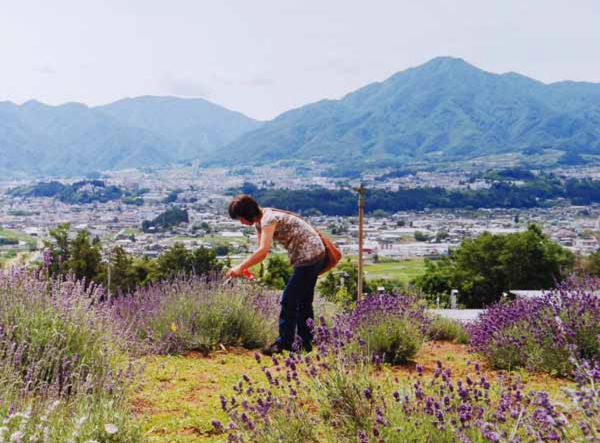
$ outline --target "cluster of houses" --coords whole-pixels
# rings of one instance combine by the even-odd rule
[[[248,179],[247,171],[213,170],[201,173],[194,167],[179,169],[167,169],[149,172],[134,170],[111,172],[105,181],[130,191],[144,189],[142,206],[124,204],[122,200],[81,205],[68,205],[51,198],[13,198],[3,191],[20,183],[0,183],[0,227],[27,234],[28,241],[22,240],[17,244],[0,245],[0,251],[24,252],[41,248],[51,229],[62,223],[70,223],[72,234],[84,229],[101,239],[105,248],[120,246],[133,255],[155,257],[178,241],[191,249],[202,246],[213,247],[218,243],[228,243],[230,255],[247,253],[254,240],[252,231],[229,219],[226,212],[229,190],[238,187]],[[600,248],[597,235],[600,230],[600,207],[559,206],[527,210],[494,209],[471,211],[411,211],[380,217],[365,217],[363,251],[369,256],[400,260],[415,257],[436,257],[447,253],[450,248],[457,247],[464,239],[474,237],[485,231],[498,234],[523,231],[529,223],[536,223],[555,241],[579,254],[586,255]],[[295,173],[295,168],[254,168],[252,172],[253,182],[267,186],[295,188],[310,186],[336,187],[335,180],[313,172],[308,179]],[[346,255],[357,254],[357,217],[333,217],[317,216],[311,221],[324,231],[333,232],[333,238]],[[143,233],[140,228],[143,220],[152,220],[173,204],[188,209],[190,222],[162,232]],[[466,185],[451,174],[420,173],[409,178],[389,179],[404,187],[409,179],[413,185],[422,183],[449,187]],[[173,202],[166,199],[176,189],[178,198]],[[482,186],[486,184],[474,182],[468,186]],[[372,187],[378,183],[373,176]]]

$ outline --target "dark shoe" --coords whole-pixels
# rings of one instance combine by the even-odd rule
[[[271,356],[275,354],[280,354],[286,351],[290,350],[279,342],[274,342],[273,344],[267,347],[262,350],[262,353],[267,356]]]

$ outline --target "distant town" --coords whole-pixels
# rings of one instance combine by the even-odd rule
[[[156,257],[179,241],[190,250],[200,247],[217,248],[219,257],[238,260],[252,249],[255,239],[254,231],[227,217],[227,204],[233,192],[247,182],[263,187],[295,190],[315,188],[339,189],[342,185],[350,188],[362,181],[366,187],[393,191],[399,188],[424,187],[442,187],[448,189],[481,189],[491,186],[489,179],[473,180],[458,172],[422,172],[380,180],[377,173],[365,174],[359,179],[326,177],[320,164],[308,163],[304,174],[298,175],[296,168],[279,166],[250,169],[200,168],[194,165],[182,167],[148,170],[123,170],[103,173],[99,179],[108,185],[114,185],[130,195],[140,195],[144,202],[123,198],[104,202],[66,203],[55,197],[15,196],[8,191],[33,184],[37,181],[9,181],[0,184],[0,260],[4,264],[40,262],[45,240],[49,241],[49,230],[63,223],[69,223],[72,235],[86,229],[93,238],[99,239],[106,253],[116,246],[137,257]],[[580,255],[590,254],[600,248],[600,205],[576,206],[562,205],[528,209],[480,209],[405,211],[391,214],[378,211],[366,215],[364,249],[368,259],[395,261],[419,258],[434,258],[446,254],[465,239],[474,237],[485,231],[493,233],[511,233],[525,230],[529,223],[537,223],[552,240]],[[328,216],[316,214],[309,217],[317,227],[330,235],[347,256],[357,254],[357,217]],[[141,226],[173,207],[187,210],[189,221],[163,230]],[[573,177],[598,179],[600,168],[579,169],[573,170],[559,170],[555,173]],[[82,179],[53,179],[64,184],[70,184]],[[93,184],[87,184],[86,192],[94,194]]]

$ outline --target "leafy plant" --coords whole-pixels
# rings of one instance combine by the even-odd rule
[[[464,344],[468,343],[468,335],[465,328],[461,322],[435,315],[428,327],[427,336],[430,340],[449,341]]]

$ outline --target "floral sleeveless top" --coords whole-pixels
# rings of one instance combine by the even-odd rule
[[[262,228],[273,223],[277,223],[274,234],[274,239],[284,247],[287,251],[291,265],[295,267],[300,266],[308,266],[317,263],[325,257],[325,247],[318,233],[315,228],[301,218],[293,214],[271,208],[262,208],[263,215],[259,223],[256,224],[256,229],[260,232]]]

